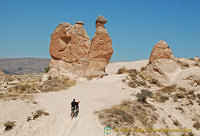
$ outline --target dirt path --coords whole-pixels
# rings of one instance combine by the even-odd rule
[[[38,102],[39,106],[44,108],[47,112],[51,113],[50,114],[49,118],[51,126],[47,125],[49,133],[45,135],[52,136],[81,136],[101,136],[105,135],[104,132],[104,128],[98,121],[94,113],[92,113],[96,110],[104,109],[104,108],[112,106],[114,104],[120,103],[122,100],[130,98],[130,90],[121,88],[127,88],[127,86],[120,81],[126,76],[124,75],[110,75],[98,80],[86,82],[84,83],[80,83],[68,90],[60,92],[56,92],[40,94],[36,97],[36,101]],[[71,109],[70,104],[73,98],[80,101],[80,112],[78,117],[72,120],[70,116]],[[41,130],[37,130],[42,132],[42,127]]]

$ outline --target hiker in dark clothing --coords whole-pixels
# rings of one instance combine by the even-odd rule
[[[74,98],[73,101],[71,103],[71,114],[72,118],[74,115],[76,118],[79,112],[79,105],[80,101],[76,102]]]
[[[79,111],[79,105],[80,101],[79,101],[77,102],[76,103],[75,107],[76,111],[76,115],[78,115]]]
[[[73,114],[75,109],[76,103],[74,98],[73,101],[71,103],[71,114]]]

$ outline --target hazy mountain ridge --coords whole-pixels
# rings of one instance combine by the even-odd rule
[[[15,74],[32,73],[39,73],[44,72],[44,69],[49,65],[50,59],[42,58],[1,58],[0,61],[0,70],[2,70],[4,72],[8,74]]]

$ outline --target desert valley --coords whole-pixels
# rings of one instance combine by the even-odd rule
[[[108,22],[103,16],[98,16],[95,23],[96,31],[91,41],[88,36],[82,21],[78,21],[73,25],[66,23],[59,24],[51,36],[51,40],[49,50],[51,56],[51,60],[43,60],[36,72],[32,69],[28,68],[22,73],[10,69],[11,73],[0,72],[0,135],[3,136],[105,136],[105,127],[111,128],[111,133],[108,135],[117,136],[129,135],[136,136],[199,136],[200,132],[200,61],[198,57],[192,58],[177,58],[167,43],[163,40],[155,41],[155,45],[152,44],[152,50],[148,60],[143,60],[128,62],[109,62],[113,53],[112,41],[104,25]],[[72,119],[70,115],[71,111],[71,101],[74,99],[80,102],[80,112],[77,118]],[[45,66],[45,70],[41,70]],[[1,70],[5,69],[4,66]]]

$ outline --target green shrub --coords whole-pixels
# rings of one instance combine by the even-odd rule
[[[140,94],[139,92],[137,95],[136,95],[139,101],[144,102],[146,102],[146,98],[148,97],[152,97],[152,93],[153,94],[151,91],[144,89],[142,89]]]
[[[45,68],[45,73],[48,73],[50,69],[50,66],[49,66]]]

